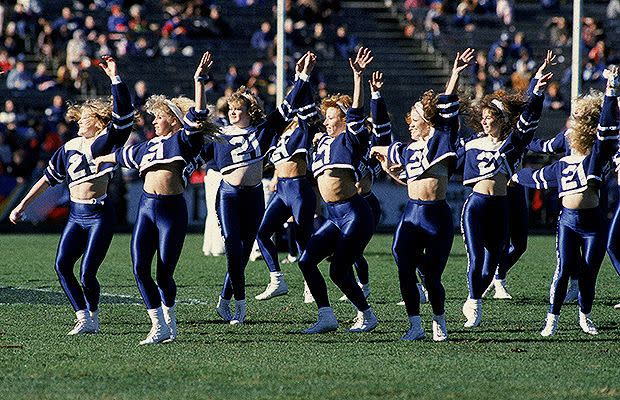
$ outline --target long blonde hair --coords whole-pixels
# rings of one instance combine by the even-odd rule
[[[65,117],[70,121],[79,121],[85,111],[90,111],[96,120],[100,123],[101,127],[100,131],[111,122],[113,106],[112,97],[104,98],[89,99],[81,104],[70,104]]]
[[[247,112],[250,118],[250,124],[255,125],[261,122],[266,116],[261,106],[260,102],[252,92],[245,86],[241,86],[233,93],[227,101],[229,106],[238,107],[246,106]]]
[[[592,89],[589,93],[574,100],[574,109],[569,118],[569,131],[567,136],[571,147],[581,154],[585,155],[590,151],[593,146],[601,113],[604,94],[603,93]]]

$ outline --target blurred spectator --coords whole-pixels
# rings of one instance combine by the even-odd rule
[[[133,105],[136,109],[143,110],[143,106],[145,105],[146,101],[150,95],[148,91],[147,84],[142,80],[138,80],[134,85],[134,90],[132,94],[132,101]]]
[[[607,7],[606,12],[606,17],[608,21],[614,21],[617,23],[620,18],[620,0],[610,0]]]
[[[130,18],[128,22],[128,26],[131,31],[138,33],[143,33],[149,31],[149,25],[147,20],[143,17],[142,12],[142,8],[139,4],[135,4],[130,7],[129,12]]]
[[[158,43],[159,50],[161,55],[166,57],[175,54],[177,50],[178,46],[176,39],[171,38],[169,33],[165,31],[162,31],[162,36]]]
[[[67,109],[63,97],[59,95],[55,95],[52,100],[52,105],[45,109],[45,113],[46,121],[48,125],[48,129],[53,130],[57,130],[57,125],[64,120]]]
[[[13,69],[7,74],[6,83],[8,89],[21,90],[25,90],[33,87],[33,83],[31,75],[25,70],[25,66],[23,62],[17,62],[14,69]]]
[[[34,53],[37,54],[43,62],[50,64],[54,56],[54,41],[53,32],[51,24],[44,19],[40,25],[40,31],[37,38],[37,51]]]
[[[221,10],[217,5],[213,5],[210,7],[208,28],[210,35],[214,37],[225,38],[230,36],[232,32],[230,25],[223,19],[221,14]]]
[[[7,126],[16,122],[17,116],[15,112],[15,103],[9,99],[4,102],[4,109],[0,113],[0,124]]]
[[[7,72],[13,68],[13,62],[5,48],[4,50],[0,48],[0,67],[3,71]]]
[[[316,23],[313,28],[312,34],[309,40],[309,46],[316,54],[325,58],[331,59],[334,55],[334,51],[332,46],[328,42],[324,28],[324,25],[321,23]]]
[[[566,18],[564,17],[558,16],[556,17],[551,17],[545,24],[545,28],[547,28],[549,32],[549,36],[550,44],[554,47],[561,47],[569,45],[570,38],[569,27],[568,29]]]
[[[605,43],[603,40],[599,40],[591,50],[588,54],[588,59],[594,63],[594,64],[603,63],[606,61],[607,56],[607,52]]]
[[[251,38],[251,45],[254,49],[261,50],[265,50],[270,47],[273,43],[274,37],[274,33],[272,32],[271,23],[267,21],[263,21],[261,25],[259,30],[255,31]]]
[[[547,92],[543,104],[543,108],[551,110],[566,110],[567,106],[561,94],[560,89],[560,84],[557,82],[551,82],[547,88]]]
[[[87,56],[87,46],[86,42],[84,38],[84,34],[82,30],[74,31],[72,39],[68,42],[66,50],[66,65],[73,79],[77,76],[78,72],[78,67]]]
[[[129,29],[128,22],[127,18],[122,11],[121,7],[118,5],[114,5],[110,8],[111,14],[108,18],[107,22],[107,26],[108,32],[112,33],[121,32],[127,32]]]
[[[353,35],[349,35],[347,31],[347,27],[341,24],[337,27],[336,31],[335,48],[337,52],[342,58],[347,59],[354,53],[358,44],[357,39]]]
[[[516,71],[511,74],[511,85],[512,89],[519,91],[526,91],[529,85],[530,80],[532,75],[527,68],[527,64],[521,63],[518,67]]]
[[[455,27],[459,28],[463,28],[465,31],[469,32],[474,31],[475,27],[473,23],[473,19],[471,15],[466,1],[462,1],[457,7],[456,14],[453,18],[452,23]]]
[[[61,12],[61,16],[52,23],[52,27],[54,31],[59,31],[64,28],[70,33],[80,28],[81,25],[79,19],[74,16],[72,10],[68,7],[64,7]]]
[[[510,46],[510,55],[514,60],[521,58],[522,51],[525,50],[530,55],[532,54],[532,50],[531,46],[527,43],[524,32],[519,31],[514,34],[513,42]]]
[[[47,66],[43,63],[39,63],[36,67],[35,73],[33,75],[33,83],[36,89],[40,91],[45,91],[52,88],[56,86],[56,83],[53,77],[47,73]]]
[[[239,76],[237,67],[234,65],[230,65],[227,70],[227,72],[225,78],[225,83],[227,87],[230,87],[236,90],[238,88],[242,85],[243,85],[243,79]]]

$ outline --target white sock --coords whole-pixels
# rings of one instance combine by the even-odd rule
[[[86,320],[90,318],[90,315],[87,310],[80,310],[76,311],[76,316],[78,320]]]

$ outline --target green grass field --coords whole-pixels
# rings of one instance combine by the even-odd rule
[[[203,257],[201,250],[202,236],[189,235],[175,276],[178,284],[179,339],[172,345],[138,346],[151,327],[136,287],[130,263],[128,235],[117,235],[98,276],[102,286],[101,334],[78,337],[65,336],[73,324],[74,314],[60,288],[53,267],[58,235],[1,235],[0,242],[0,399],[162,399],[365,399],[418,398],[561,399],[620,398],[620,311],[611,307],[620,300],[620,280],[607,259],[600,273],[592,318],[601,332],[595,338],[582,333],[577,322],[578,307],[574,304],[564,306],[558,334],[546,340],[538,335],[545,315],[549,283],[555,267],[554,237],[531,237],[528,251],[509,276],[509,288],[514,300],[485,300],[482,326],[472,330],[464,329],[461,308],[466,295],[466,258],[461,237],[456,237],[452,254],[443,279],[447,294],[447,317],[450,342],[434,343],[430,338],[430,305],[422,305],[422,318],[428,335],[425,341],[402,342],[398,339],[408,326],[404,307],[396,305],[400,298],[395,266],[390,252],[391,238],[383,234],[374,238],[366,252],[371,267],[372,303],[381,324],[369,334],[352,334],[345,332],[355,314],[351,305],[335,301],[341,294],[329,281],[330,297],[342,327],[336,333],[308,337],[296,333],[316,320],[316,306],[302,304],[303,281],[296,265],[285,266],[290,295],[260,303],[252,298],[263,290],[269,277],[262,261],[248,265],[248,320],[244,326],[232,326],[219,322],[214,309],[225,268],[224,258]]]

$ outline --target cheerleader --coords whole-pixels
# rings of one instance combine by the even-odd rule
[[[373,59],[372,52],[366,48],[360,48],[354,61],[349,59],[354,78],[354,91],[353,98],[345,95],[334,95],[322,101],[321,110],[325,117],[324,124],[328,133],[318,133],[315,138],[315,150],[313,154],[311,168],[317,180],[320,193],[329,212],[329,218],[312,236],[299,260],[299,266],[318,307],[318,321],[302,333],[313,334],[337,330],[338,323],[328,299],[326,284],[318,268],[318,262],[331,255],[330,270],[331,278],[359,311],[349,332],[367,332],[375,328],[377,324],[376,316],[370,307],[361,288],[355,282],[352,265],[362,254],[371,237],[373,229],[373,219],[372,212],[368,204],[358,193],[356,184],[359,179],[355,175],[356,168],[367,153],[370,141],[369,134],[364,122],[362,76],[366,67]]]
[[[147,336],[140,344],[145,345],[172,341],[177,338],[176,303],[177,288],[173,275],[182,250],[187,228],[188,214],[184,193],[188,177],[198,166],[198,156],[204,146],[204,135],[212,138],[218,133],[218,127],[207,120],[209,115],[204,99],[205,77],[213,63],[211,53],[205,52],[195,72],[195,102],[183,96],[169,100],[162,96],[151,96],[146,103],[146,110],[155,116],[154,123],[156,137],[148,141],[122,148],[111,154],[95,159],[98,165],[112,162],[124,167],[138,170],[144,181],[140,205],[131,240],[131,254],[135,279],[153,326]],[[156,284],[151,275],[151,264],[157,252]]]
[[[256,98],[244,86],[237,90],[228,101],[229,109],[228,114],[231,125],[223,128],[222,142],[210,143],[205,150],[207,160],[213,158],[222,175],[217,201],[217,209],[222,231],[227,259],[227,271],[216,309],[222,319],[233,324],[242,324],[246,316],[245,283],[245,270],[264,212],[264,197],[262,183],[264,157],[276,137],[283,132],[295,114],[311,108],[312,100],[308,80],[316,62],[316,56],[308,52],[298,61],[297,68],[299,76],[292,90],[281,105],[265,118]],[[231,314],[230,301],[234,295],[235,301],[235,314]]]
[[[476,109],[469,112],[471,118],[482,118],[471,122],[482,127],[482,132],[464,143],[458,150],[459,164],[464,168],[462,184],[472,186],[473,191],[464,204],[461,223],[468,259],[468,276],[469,296],[463,307],[463,312],[466,318],[465,327],[472,327],[480,325],[482,314],[482,295],[492,281],[508,236],[508,207],[507,184],[536,130],[542,109],[543,91],[552,77],[551,73],[545,73],[547,66],[551,64],[555,56],[549,51],[545,60],[530,87],[534,86],[526,101],[518,94],[510,95],[502,91],[495,92],[482,98]]]
[[[538,170],[526,168],[514,175],[512,179],[525,186],[540,189],[556,187],[563,206],[559,216],[556,246],[558,265],[554,275],[550,295],[550,302],[545,326],[541,333],[545,337],[554,335],[557,329],[560,312],[566,293],[569,275],[576,270],[579,278],[579,325],[584,332],[595,336],[598,332],[590,317],[595,291],[596,278],[605,254],[607,239],[607,222],[603,211],[599,203],[599,187],[602,180],[604,168],[617,148],[619,125],[617,100],[619,85],[618,67],[612,67],[606,72],[607,82],[605,96],[598,93],[592,93],[575,100],[575,109],[570,118],[570,129],[567,137],[571,150],[571,154],[550,165]]]
[[[408,146],[396,141],[388,147],[372,147],[372,154],[380,160],[388,173],[393,174],[393,167],[404,168],[410,198],[395,233],[392,251],[398,268],[401,291],[411,326],[401,339],[406,340],[419,340],[425,337],[420,316],[420,297],[417,285],[416,267],[422,270],[433,312],[432,325],[434,341],[446,341],[448,337],[444,313],[445,291],[441,281],[441,276],[446,265],[452,245],[454,234],[450,207],[445,201],[449,177],[456,157],[455,144],[458,134],[459,101],[455,91],[460,73],[467,68],[473,58],[474,50],[469,48],[462,54],[458,53],[454,62],[452,73],[444,94],[437,95],[432,91],[425,92],[419,101],[413,105],[407,117],[412,141]]]
[[[56,255],[55,269],[62,287],[76,313],[77,323],[67,335],[73,335],[99,332],[98,308],[100,296],[100,287],[96,274],[106,254],[112,239],[115,220],[112,204],[106,200],[108,185],[114,169],[114,165],[106,164],[97,170],[92,158],[114,151],[126,142],[133,127],[134,112],[128,88],[118,75],[115,59],[105,55],[100,66],[112,82],[112,101],[104,98],[88,100],[82,104],[71,106],[67,114],[68,119],[78,121],[78,137],[69,141],[54,153],[41,179],[35,183],[26,196],[10,214],[11,222],[16,223],[23,217],[25,209],[49,187],[67,181],[70,194],[70,211],[69,218],[61,236]],[[74,264],[82,257],[79,283],[73,272]]]

